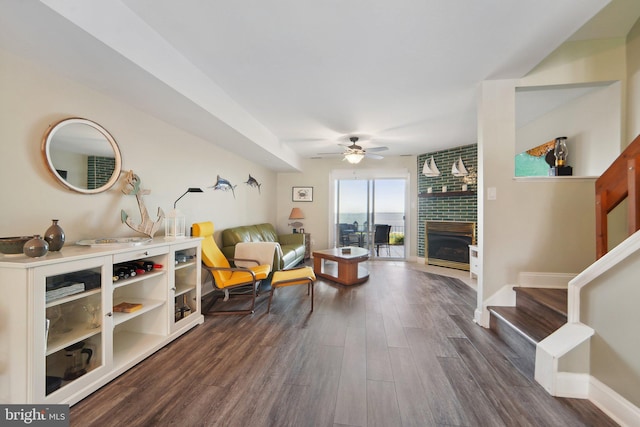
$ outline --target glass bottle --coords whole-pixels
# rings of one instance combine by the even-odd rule
[[[53,218],[52,224],[46,231],[44,237],[49,246],[49,251],[59,251],[63,247],[65,240],[65,235],[63,230],[58,224],[58,220]]]
[[[556,167],[561,167],[566,166],[566,161],[568,154],[568,149],[566,143],[567,137],[558,137],[555,141],[555,145],[554,154],[556,159],[555,164]]]

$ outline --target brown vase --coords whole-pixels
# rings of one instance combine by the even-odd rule
[[[46,231],[44,237],[49,246],[49,251],[59,251],[63,247],[65,240],[65,235],[63,230],[58,224],[58,220],[53,218],[52,224]]]
[[[33,238],[25,243],[23,249],[24,254],[30,257],[40,257],[46,255],[49,249],[48,244],[40,235],[34,235]]]

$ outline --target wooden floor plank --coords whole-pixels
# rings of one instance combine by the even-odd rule
[[[367,383],[367,406],[368,410],[366,426],[377,427],[400,426],[401,422],[395,388],[394,382],[380,381],[371,381],[370,379]]]
[[[468,425],[464,414],[447,378],[438,361],[438,356],[448,356],[455,353],[455,349],[447,342],[443,342],[438,338],[433,338],[434,334],[423,330],[412,328],[406,328],[407,335],[413,359],[415,363],[417,376],[421,381],[424,391],[424,400],[429,407],[437,423],[455,425]]]
[[[461,405],[461,407],[471,425],[475,426],[486,425],[494,427],[506,426],[491,404],[487,399],[481,387],[477,384],[468,370],[466,365],[459,358],[453,357],[439,358],[439,361]]]
[[[402,426],[428,426],[437,424],[430,406],[424,403],[426,394],[418,373],[412,353],[409,348],[389,348],[391,358],[393,362],[392,366],[397,399]]]
[[[521,386],[526,386],[530,385],[530,380],[514,369],[512,362],[516,355],[505,343],[501,341],[489,330],[485,329],[470,321],[458,315],[453,315],[452,318],[464,332],[467,338],[484,358],[486,362],[498,373],[503,382],[510,385]]]
[[[365,328],[349,327],[347,333],[347,337],[344,349],[344,355],[341,372],[340,381],[336,398],[336,405],[334,423],[341,424],[359,426],[365,426],[367,423],[366,364],[366,335]]]
[[[503,382],[499,374],[486,360],[467,339],[451,338],[452,343],[471,374],[476,382],[482,390],[496,412],[502,419],[505,424],[516,426],[530,426],[532,427],[537,425],[532,419],[534,418],[533,414],[528,407],[529,403],[520,399],[513,399],[514,387]]]
[[[391,367],[391,363],[383,321],[380,314],[375,316],[367,316],[366,325],[366,377],[369,380],[386,381],[393,381],[393,376]]]
[[[350,288],[323,280],[317,280],[314,312],[310,312],[306,289],[295,287],[277,294],[271,313],[266,313],[266,298],[260,297],[253,315],[229,316],[205,316],[205,322],[72,407],[70,413],[72,426],[162,426],[167,425],[200,426],[311,426],[329,427],[387,425],[392,426],[441,426],[546,425],[600,425],[608,427],[615,424],[588,401],[551,398],[540,386],[524,377],[508,359],[518,362],[513,353],[491,333],[473,322],[476,293],[460,280],[427,273],[424,266],[413,263],[371,261],[367,263],[371,274],[368,282]]]

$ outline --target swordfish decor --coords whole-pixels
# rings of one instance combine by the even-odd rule
[[[227,191],[231,191],[233,195],[233,196],[235,200],[235,193],[234,188],[235,190],[236,185],[232,185],[227,179],[220,177],[220,175],[217,175],[217,179],[215,184],[211,187],[208,188],[212,188],[215,190],[219,190],[227,192]]]

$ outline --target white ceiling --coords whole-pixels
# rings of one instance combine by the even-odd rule
[[[388,146],[385,156],[417,154],[476,142],[476,90],[483,79],[521,78],[565,40],[625,36],[640,14],[640,1],[636,0],[364,0],[248,0],[244,1],[160,0],[42,0],[38,1],[4,0],[0,4],[0,46],[133,105],[205,139],[278,171],[299,167],[299,157],[312,157],[321,152],[339,152],[351,133],[364,137],[363,147]],[[603,9],[587,26],[583,25]]]

